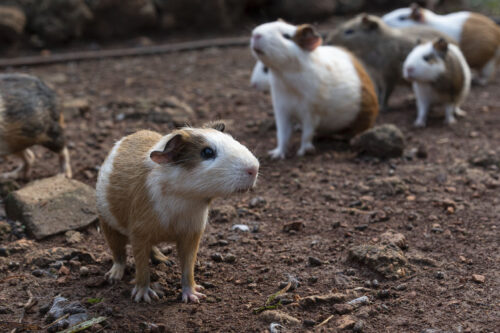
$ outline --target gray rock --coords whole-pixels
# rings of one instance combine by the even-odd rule
[[[67,318],[59,321],[54,325],[49,328],[49,332],[55,332],[60,330],[63,328],[71,327],[79,323],[88,319],[87,309],[79,302],[71,302],[67,299],[58,295],[54,300],[54,301],[45,319],[45,323],[50,323],[63,316],[69,314]]]
[[[371,156],[382,158],[389,158],[402,156],[405,146],[405,142],[403,134],[399,128],[391,124],[383,124],[385,125],[377,126],[358,135],[351,140],[351,146],[357,152]]]
[[[412,270],[408,261],[403,252],[396,246],[392,244],[384,245],[377,245],[366,244],[362,245],[354,246],[349,249],[348,258],[351,261],[356,262],[367,267],[372,270],[382,275],[386,278],[392,279],[396,279],[408,276]]]
[[[26,187],[9,194],[6,200],[6,209],[7,215],[10,219],[20,221],[27,227],[27,231],[34,235],[36,239],[40,239],[69,230],[83,228],[96,221],[98,217],[95,210],[95,193],[94,189],[87,185],[75,180],[68,179],[61,175],[29,183]]]
[[[368,296],[361,296],[346,303],[353,306],[359,306],[363,305],[368,304],[370,300],[369,300]]]

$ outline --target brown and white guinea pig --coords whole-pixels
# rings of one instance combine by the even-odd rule
[[[29,148],[35,145],[41,145],[58,154],[60,162],[60,172],[71,178],[72,174],[68,150],[65,143],[63,116],[57,103],[55,93],[37,77],[21,74],[0,74],[0,157],[14,154],[20,157],[23,161],[21,165],[13,171],[0,175],[0,178],[29,178],[33,164],[35,160],[35,156]]]
[[[450,36],[459,42],[459,46],[465,57],[470,67],[478,70],[480,75],[478,81],[481,84],[486,84],[494,74],[496,68],[500,63],[500,27],[496,25],[494,21],[487,17],[481,14],[472,12],[464,11],[452,13],[445,15],[439,15],[429,10],[422,8],[414,3],[411,7],[397,9],[383,16],[383,20],[389,25],[396,27],[401,27],[419,25],[424,25],[432,27]]]
[[[182,300],[196,302],[206,296],[199,292],[201,287],[194,282],[194,267],[200,239],[207,223],[208,211],[212,199],[248,190],[255,185],[259,168],[259,161],[247,148],[224,132],[224,123],[213,123],[210,128],[182,128],[164,136],[155,132],[143,130],[123,138],[116,143],[101,167],[97,182],[97,203],[102,229],[113,256],[113,266],[106,275],[109,280],[118,281],[123,277],[126,261],[126,244],[131,243],[136,269],[135,286],[132,293],[133,300],[151,302],[151,298],[158,299],[157,293],[150,287],[149,259],[151,254],[159,261],[167,259],[154,245],[163,242],[176,242],[182,273]]]
[[[416,98],[418,115],[414,124],[417,128],[426,126],[426,119],[429,109],[434,105],[441,105],[445,107],[445,124],[451,124],[455,123],[454,114],[460,114],[465,112],[460,110],[460,106],[467,96],[470,89],[471,73],[465,58],[459,48],[455,45],[449,44],[443,39],[437,39],[437,40],[416,46],[406,59],[403,68],[403,74],[406,79],[411,82]]]
[[[364,67],[353,54],[342,48],[331,46],[321,46],[323,40],[311,25],[296,26],[280,21],[259,25],[252,31],[251,46],[252,52],[256,58],[269,68],[269,76],[273,106],[277,129],[277,147],[268,153],[274,158],[285,158],[293,127],[294,120],[299,122],[302,129],[301,144],[297,154],[301,156],[314,150],[312,140],[316,133],[328,134],[342,131],[347,134],[355,134],[372,127],[378,113],[378,103],[373,84]]]
[[[270,90],[269,78],[268,69],[262,62],[258,61],[257,61],[253,69],[250,82],[252,88],[265,92]]]
[[[361,14],[339,26],[326,37],[326,44],[336,45],[345,47],[355,54],[365,65],[376,86],[378,98],[381,105],[381,109],[387,109],[389,98],[397,84],[404,81],[402,79],[402,65],[407,56],[416,44],[417,40],[428,41],[438,38],[447,38],[451,43],[453,40],[436,30],[428,27],[411,27],[402,29],[398,29],[390,27],[386,24],[377,16],[364,14]]]

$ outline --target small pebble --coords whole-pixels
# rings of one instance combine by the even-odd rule
[[[366,224],[361,224],[363,225],[359,225],[354,227],[356,229],[354,230],[362,231],[366,230],[368,227],[368,225]]]
[[[345,275],[350,276],[354,276],[356,274],[356,270],[352,268],[350,268],[345,271]]]
[[[444,279],[445,275],[442,271],[437,271],[435,274],[435,278],[440,280]]]
[[[367,304],[369,303],[369,298],[366,296],[362,296],[347,302],[347,304],[355,306]]]
[[[321,260],[315,257],[310,256],[308,259],[309,265],[315,267],[320,266],[324,263]]]
[[[318,277],[316,276],[311,276],[308,278],[308,282],[312,284],[316,283],[318,281]]]
[[[79,269],[80,276],[87,276],[89,273],[89,268],[85,266],[80,267],[80,271]]]
[[[375,280],[372,280],[371,285],[372,283],[373,288],[378,288],[379,286],[379,281],[377,279],[373,279]]]
[[[364,322],[361,320],[360,320],[356,322],[352,330],[353,332],[362,333],[364,328]]]
[[[377,297],[381,299],[385,299],[389,297],[390,295],[390,294],[389,290],[386,289],[382,289],[384,290],[380,290],[377,294]]]
[[[485,281],[485,277],[484,275],[474,274],[472,276],[472,280],[477,283],[484,283]]]
[[[220,253],[217,252],[211,255],[211,259],[216,262],[222,262],[224,258],[223,257]]]
[[[235,231],[248,232],[250,231],[250,229],[247,225],[241,224],[236,224],[232,226],[231,230]]]
[[[32,271],[32,275],[36,276],[34,277],[39,277],[43,276],[44,272],[40,269],[36,269]]]
[[[9,250],[3,247],[0,247],[0,257],[8,257],[10,255]]]
[[[230,263],[234,263],[236,260],[236,256],[232,254],[227,254],[224,260],[226,261],[224,262]]]
[[[316,325],[316,322],[314,321],[315,320],[305,319],[303,323],[304,326],[307,327],[312,327]]]

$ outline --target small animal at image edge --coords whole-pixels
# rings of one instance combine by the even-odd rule
[[[331,46],[321,46],[323,40],[311,25],[294,26],[281,21],[259,25],[252,31],[251,46],[253,55],[269,69],[269,79],[274,112],[277,128],[277,147],[269,153],[272,158],[285,158],[292,133],[293,121],[298,121],[302,128],[301,143],[297,155],[301,156],[314,151],[313,138],[316,133],[327,134],[342,132],[351,136],[372,127],[378,113],[378,102],[373,84],[364,67],[353,54],[342,48]]]
[[[452,124],[456,121],[454,115],[462,115],[465,113],[460,108],[460,106],[466,98],[470,89],[471,73],[466,61],[459,48],[452,44],[448,44],[444,39],[437,39],[437,40],[416,46],[414,50],[410,53],[405,61],[403,68],[403,74],[406,79],[412,83],[413,89],[417,99],[417,107],[418,115],[414,125],[418,127],[422,127],[426,125],[427,114],[430,108],[434,105],[441,105],[445,107],[445,124]]]
[[[176,242],[182,273],[182,300],[196,302],[205,297],[200,291],[201,287],[194,282],[194,267],[200,239],[206,225],[210,203],[216,197],[224,197],[237,192],[247,191],[255,185],[259,168],[259,162],[247,148],[223,132],[225,126],[221,123],[216,123],[207,128],[182,128],[164,136],[152,131],[140,131],[123,138],[115,144],[102,166],[97,181],[97,205],[103,232],[113,256],[113,266],[106,275],[111,282],[122,280],[126,264],[126,244],[131,243],[136,269],[135,286],[132,293],[134,300],[150,302],[159,297],[150,285],[149,259],[152,254],[159,261],[168,260],[155,245],[161,242]]]
[[[411,26],[416,25],[426,25],[434,28],[450,36],[458,41],[460,48],[464,55],[470,67],[479,71],[478,83],[485,85],[493,76],[496,69],[500,63],[500,27],[491,19],[481,14],[472,12],[464,11],[452,13],[445,15],[440,15],[414,4],[409,8],[400,8],[383,16],[383,20],[388,24],[395,27]]]
[[[259,61],[258,60],[253,69],[250,84],[251,82],[251,87],[260,91],[269,91],[270,89],[269,76],[268,72],[269,72],[268,68]]]
[[[426,26],[416,26],[397,29],[390,27],[377,16],[365,14],[361,14],[346,22],[327,35],[325,43],[329,45],[343,46],[356,55],[364,64],[376,87],[379,102],[382,110],[387,109],[389,98],[397,84],[406,82],[402,79],[402,65],[407,56],[419,40],[428,41],[438,38],[444,38],[451,42],[456,43],[453,39],[434,29]]]
[[[64,120],[54,92],[36,77],[22,74],[1,74],[0,79],[0,157],[14,154],[22,159],[22,164],[13,171],[0,175],[1,178],[29,178],[31,173],[33,164],[35,160],[35,156],[29,148],[35,145],[41,145],[58,154],[60,162],[60,172],[71,178],[72,174],[68,150],[66,146],[64,134]]]

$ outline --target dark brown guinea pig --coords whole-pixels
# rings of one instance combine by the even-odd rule
[[[72,174],[68,150],[65,142],[63,126],[63,116],[57,104],[55,93],[39,79],[30,75],[18,74],[0,74],[0,157],[14,154],[20,157],[23,162],[19,167],[12,171],[0,175],[2,179],[23,177],[29,178],[32,166],[35,160],[35,156],[29,148],[35,145],[41,145],[58,154],[60,162],[60,172],[71,178]]]

